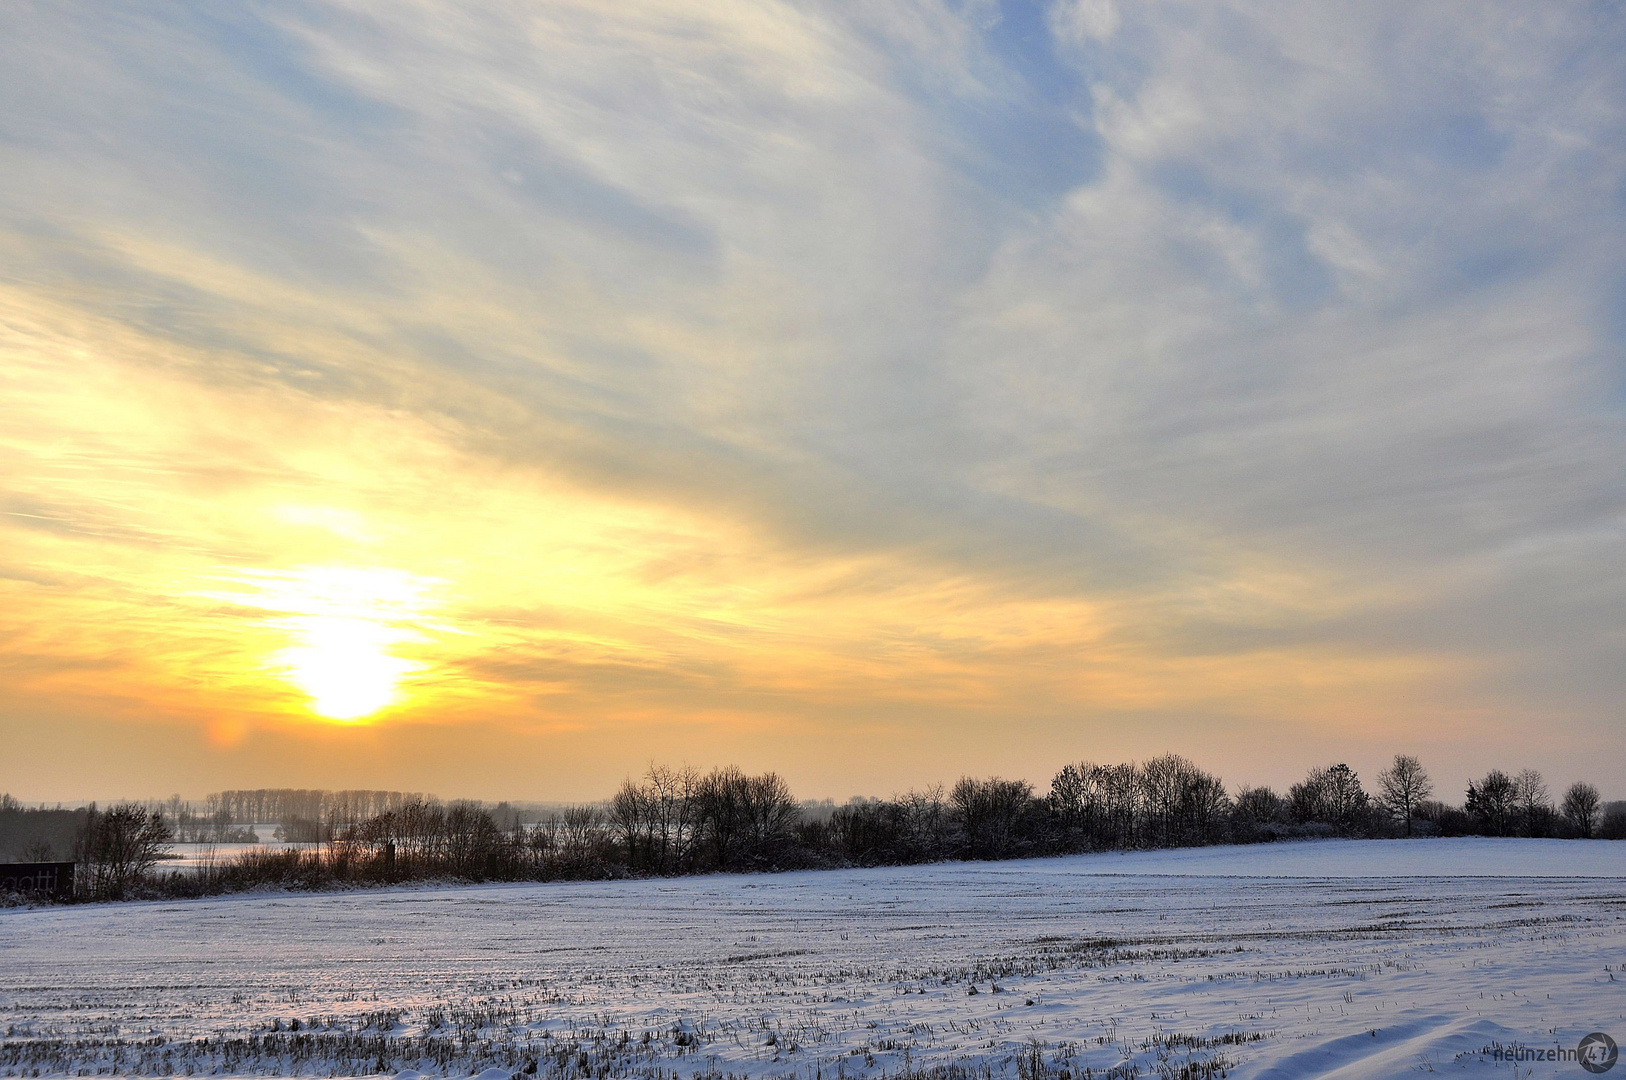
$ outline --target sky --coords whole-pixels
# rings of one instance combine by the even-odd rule
[[[1289,784],[1312,766],[1345,760],[1368,777],[1399,751],[1419,755],[1448,797],[1489,767],[1542,769],[1555,789],[1582,778],[1626,799],[1626,64],[1626,12],[1616,3],[893,1],[880,5],[769,0],[174,4],[19,2],[0,7],[0,774],[0,788],[32,801],[269,786],[397,788],[485,798],[596,799],[652,761],[778,770],[806,798],[888,793],[968,774],[1048,779],[1062,763],[1182,753],[1237,783]]]

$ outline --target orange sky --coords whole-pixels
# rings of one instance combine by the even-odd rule
[[[1396,40],[1355,6],[1318,25],[1245,18],[1224,42],[1164,13],[1062,3],[983,16],[925,5],[894,21],[750,2],[693,12],[562,3],[527,13],[428,2],[381,14],[340,6],[202,18],[152,13],[115,26],[67,6],[14,10],[0,71],[8,177],[0,211],[0,789],[43,800],[287,785],[397,788],[493,798],[596,798],[650,760],[779,769],[802,795],[846,797],[995,770],[1044,783],[1062,762],[1183,751],[1235,781],[1286,782],[1326,760],[1373,770],[1397,750],[1421,754],[1448,788],[1483,768],[1531,765],[1610,788],[1622,767],[1623,366],[1611,314],[1625,214],[1597,175],[1624,178],[1618,69],[1554,60],[1595,30],[1411,23],[1392,52],[1344,53],[1336,42]],[[1459,47],[1458,86],[1428,62],[1440,41]],[[1565,90],[1591,79],[1595,108]]]

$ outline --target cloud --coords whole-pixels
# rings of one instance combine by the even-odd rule
[[[1110,38],[1122,23],[1114,0],[1059,0],[1051,5],[1047,13],[1051,31],[1061,43],[1077,46],[1093,41]]]
[[[1626,165],[1621,16],[1612,7],[1184,4],[812,5],[452,4],[311,3],[184,12],[23,5],[4,15],[0,319],[0,487],[11,621],[57,620],[46,668],[107,653],[106,620],[152,628],[151,657],[119,692],[157,709],[297,713],[255,666],[280,645],[186,600],[222,568],[378,567],[448,582],[440,634],[423,644],[425,720],[454,713],[618,723],[633,698],[642,724],[729,712],[769,726],[851,707],[931,738],[919,707],[970,717],[951,745],[975,747],[994,718],[1035,733],[1023,769],[1146,719],[1144,748],[1222,755],[1249,733],[1280,724],[1309,754],[1328,731],[1384,750],[1393,716],[1476,717],[1508,733],[1454,755],[1520,754],[1540,730],[1620,754],[1619,574],[1626,518],[1619,297]]]

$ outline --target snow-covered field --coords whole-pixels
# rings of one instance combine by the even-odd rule
[[[905,868],[631,882],[396,889],[0,912],[0,1073],[259,1074],[475,1073],[648,1078],[937,1076],[940,1080],[1087,1080],[1097,1076],[1386,1077],[1428,1072],[1515,1076],[1512,1064],[1479,1052],[1497,1045],[1572,1049],[1591,1031],[1626,1037],[1626,843],[1462,839],[1296,844]],[[1534,1063],[1534,1076],[1589,1076],[1570,1061]]]
[[[276,839],[277,826],[273,824],[257,824],[251,826],[257,838],[257,843],[178,843],[170,845],[170,856],[159,865],[161,870],[198,867],[218,864],[233,859],[246,852],[274,853],[290,850],[306,850],[319,848],[320,844],[289,843]]]
[[[158,869],[162,871],[216,865],[232,860],[245,853],[252,852],[269,854],[292,850],[312,850],[321,847],[316,844],[291,844],[278,841],[256,843],[223,843],[215,844],[193,843],[170,844],[170,856],[159,863]]]

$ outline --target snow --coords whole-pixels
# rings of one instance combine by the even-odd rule
[[[291,850],[318,850],[322,845],[313,843],[290,843],[276,839],[277,824],[256,824],[251,827],[258,841],[253,843],[176,843],[169,845],[169,857],[161,862],[159,868],[165,870],[215,865],[232,859],[246,852],[273,854]]]
[[[1219,1075],[1234,1077],[1391,1077],[1416,1071],[1511,1076],[1511,1065],[1479,1052],[1490,1047],[1569,1048],[1593,1030],[1626,1036],[1626,843],[1431,838],[1417,841],[1335,841],[900,868],[619,882],[433,887],[8,911],[0,914],[0,1072],[155,1074],[401,1074],[506,1080],[530,1061],[544,1078],[601,1069],[610,1077],[880,1077],[958,1066],[939,1078],[1140,1076]],[[1518,1075],[1587,1076],[1569,1061],[1526,1063]]]
[[[1333,840],[1114,853],[1009,864],[1023,873],[1056,873],[1064,876],[1101,874],[1346,878],[1429,877],[1490,877],[1494,878],[1569,877],[1626,878],[1626,844],[1550,839],[1464,838],[1443,840]]]
[[[158,867],[160,871],[218,865],[250,852],[272,854],[293,850],[319,850],[322,845],[289,843],[278,841],[263,841],[259,843],[178,843],[169,845],[169,856],[159,862]]]

